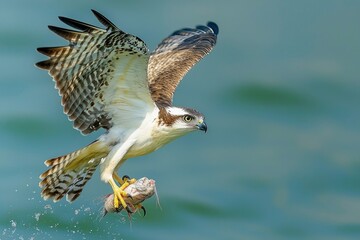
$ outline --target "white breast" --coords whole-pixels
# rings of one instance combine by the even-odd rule
[[[127,159],[148,154],[154,151],[173,140],[185,134],[187,132],[180,132],[173,128],[173,126],[160,125],[158,117],[159,110],[156,106],[154,110],[148,113],[140,125],[137,129],[128,129],[126,130],[117,128],[110,129],[109,133],[102,139],[105,141],[117,143],[112,149],[108,156],[102,162],[100,171],[102,180],[106,182],[112,177],[113,171],[119,168]]]
[[[139,128],[133,136],[136,137],[135,143],[133,145],[128,151],[124,158],[126,159],[148,154],[156,150],[177,137],[172,135],[169,127],[163,125],[159,125],[159,121],[158,117],[159,109],[156,107],[153,112],[146,117],[143,122]]]
[[[156,145],[151,133],[155,125],[154,123],[157,118],[158,114],[157,106],[153,111],[148,113],[138,128],[134,129],[124,129],[119,127],[115,127],[111,128],[107,134],[100,137],[100,141],[108,142],[106,143],[110,144],[114,144],[109,154],[101,163],[100,167],[101,179],[107,183],[112,177],[114,170],[118,169],[126,160],[126,159],[146,154],[151,152],[158,148]]]

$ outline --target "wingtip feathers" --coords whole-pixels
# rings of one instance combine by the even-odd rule
[[[208,21],[207,25],[210,29],[211,28],[215,35],[218,35],[219,31],[219,27],[218,26],[215,22],[209,21]]]
[[[108,19],[103,15],[97,11],[93,9],[91,9],[91,10],[100,23],[107,27],[107,28],[114,29],[118,29],[115,24],[114,24]]]
[[[51,64],[52,63],[48,60],[43,60],[45,61],[42,61],[35,63],[35,66],[41,69],[48,70],[50,68]]]
[[[90,32],[94,30],[99,30],[99,28],[97,27],[83,22],[73,19],[61,16],[59,16],[60,21],[61,21],[66,24],[76,29],[78,29],[86,32]]]

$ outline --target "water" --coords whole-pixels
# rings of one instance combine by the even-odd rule
[[[359,1],[229,1],[225,2],[193,1],[166,2],[92,1],[88,3],[65,1],[55,3],[39,1],[7,1],[0,10],[0,59],[2,72],[0,94],[1,117],[0,122],[0,178],[1,182],[0,239],[328,239],[360,239],[360,164],[359,153],[360,133],[358,104],[360,104],[358,58],[360,52]],[[175,97],[175,105],[194,107],[206,115],[209,129],[207,134],[195,133],[178,140],[150,155],[128,161],[119,172],[138,178],[145,176],[156,180],[161,206],[157,207],[155,197],[146,201],[147,216],[135,215],[130,223],[126,215],[110,215],[100,219],[101,197],[111,191],[110,187],[99,181],[99,173],[95,174],[76,203],[42,201],[39,195],[38,177],[45,169],[44,160],[75,150],[94,140],[99,134],[84,137],[74,130],[63,114],[53,83],[46,73],[35,68],[32,64],[44,58],[33,50],[37,47],[66,44],[46,29],[47,24],[62,26],[55,16],[64,15],[96,24],[89,8],[97,9],[124,30],[136,34],[146,41],[151,49],[164,37],[178,28],[204,23],[209,20],[217,22],[220,27],[218,44],[213,52],[190,72],[177,90]]]

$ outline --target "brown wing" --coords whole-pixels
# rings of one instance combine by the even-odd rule
[[[189,28],[185,28],[177,31],[162,41],[151,55],[150,57],[148,69],[148,78],[151,95],[156,104],[162,106],[171,106],[174,92],[179,83],[184,76],[191,68],[194,65],[213,49],[216,42],[218,31],[218,26],[212,22],[208,22],[207,26],[198,26],[194,29]]]
[[[93,12],[100,22],[108,28],[106,30],[75,20],[63,17],[59,17],[61,21],[81,31],[70,30],[52,26],[48,26],[52,31],[69,41],[69,45],[61,47],[38,48],[39,52],[50,57],[49,59],[35,64],[40,68],[48,70],[50,75],[54,78],[61,97],[64,111],[74,123],[74,128],[80,130],[83,134],[87,134],[101,127],[108,129],[114,125],[121,125],[130,128],[137,123],[137,119],[141,119],[147,112],[147,107],[153,105],[148,87],[147,76],[147,68],[149,56],[147,47],[143,41],[137,37],[123,32],[101,14],[93,10]]]

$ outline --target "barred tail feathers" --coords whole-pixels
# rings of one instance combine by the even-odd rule
[[[58,201],[66,195],[67,201],[71,202],[75,200],[80,194],[87,181],[91,178],[102,158],[106,157],[109,152],[109,148],[104,144],[98,141],[96,141],[86,147],[66,155],[45,161],[45,164],[50,168],[40,175],[41,182],[38,184],[42,190],[41,195],[45,200],[49,199],[53,199],[54,202]]]

